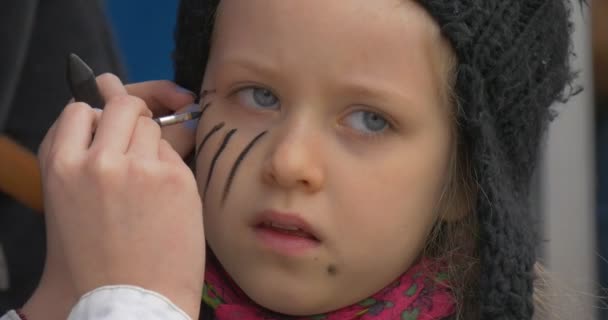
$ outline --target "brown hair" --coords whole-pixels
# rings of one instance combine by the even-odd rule
[[[453,123],[452,130],[453,143],[448,171],[443,190],[436,207],[438,219],[430,234],[422,255],[442,261],[446,264],[449,284],[456,300],[456,311],[455,319],[479,319],[478,308],[479,257],[477,250],[478,221],[474,209],[478,191],[475,181],[468,147],[459,133],[458,115],[460,106],[454,92],[456,77],[457,58],[447,41],[442,41],[439,47],[441,66],[439,71],[443,77],[442,96],[443,103],[448,110]]]

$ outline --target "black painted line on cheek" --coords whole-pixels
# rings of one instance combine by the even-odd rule
[[[203,201],[205,201],[208,187],[210,183],[212,175],[213,174],[216,163],[219,157],[224,150],[226,146],[235,132],[238,130],[236,129],[231,129],[226,135],[220,147],[214,156],[210,166],[203,194]]]
[[[200,119],[199,121],[203,119],[204,114],[207,110],[212,104],[212,102],[208,102],[208,103],[204,105],[201,111],[201,114],[199,118]]]
[[[263,137],[268,131],[264,131],[256,136],[244,149],[239,155],[234,164],[231,170],[226,183],[224,189],[222,197],[222,207],[229,193],[229,191],[237,171],[241,163],[259,139]]]
[[[217,92],[215,91],[217,90],[213,89],[211,90],[204,90],[200,91],[194,102],[194,103],[199,104],[203,102],[206,97]]]
[[[202,141],[197,148],[195,154],[195,162],[198,161],[198,158],[202,149],[209,139],[226,124],[223,122],[214,126],[205,136]]]
[[[205,89],[207,90],[202,90],[199,95],[199,101],[202,100],[208,95],[215,93],[216,91],[215,89],[211,89],[209,90]]]

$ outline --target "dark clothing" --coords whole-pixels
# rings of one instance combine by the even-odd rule
[[[122,75],[122,69],[117,57],[109,27],[100,1],[90,0],[3,0],[0,4],[0,41],[3,45],[0,51],[0,134],[6,135],[32,151],[36,151],[46,132],[71,97],[65,78],[66,58],[69,52],[78,53],[97,73],[110,72]],[[33,291],[40,277],[44,261],[45,239],[43,216],[28,209],[0,192],[0,243],[6,255],[10,277],[10,287],[8,291],[0,291],[0,315],[10,308],[21,306]]]

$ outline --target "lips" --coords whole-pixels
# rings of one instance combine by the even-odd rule
[[[317,234],[313,229],[308,222],[301,218],[297,214],[281,212],[269,210],[261,213],[257,216],[254,225],[256,229],[270,231],[290,236],[303,238],[316,241],[320,241]]]
[[[312,234],[297,227],[293,226],[286,225],[282,225],[277,223],[269,222],[265,222],[258,226],[258,228],[262,228],[271,230],[277,232],[299,237],[306,238],[313,240],[318,240]]]

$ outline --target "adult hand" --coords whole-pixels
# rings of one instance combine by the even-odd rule
[[[152,112],[154,117],[170,114],[175,112],[179,113],[198,106],[194,104],[195,94],[190,92],[169,81],[158,80],[126,85],[126,89],[129,94],[140,98],[145,101],[148,107]],[[180,156],[185,157],[193,151],[195,138],[195,128],[189,122],[184,124],[168,126],[162,128],[162,138],[168,141]],[[101,87],[101,92],[105,91],[105,87]]]
[[[40,185],[40,176],[37,156],[6,137],[0,137],[0,144],[7,152],[5,171],[0,170],[0,186],[2,190],[27,206],[39,212],[43,213],[42,189]],[[199,109],[200,107],[194,104],[194,94],[181,88],[169,81],[149,81],[126,86],[127,92],[144,100],[153,113],[154,117],[176,112],[183,112],[189,109]],[[183,158],[192,152],[194,145],[194,133],[197,119],[187,123],[162,128],[162,137],[169,142]]]
[[[161,106],[176,106],[184,101],[168,101],[157,93],[155,99],[146,98],[145,84],[129,86],[129,93],[140,94],[149,104],[129,94],[118,78],[111,75],[98,76],[98,84],[107,103],[103,112],[94,110],[84,103],[70,103],[48,132],[39,150],[39,156],[42,175],[47,231],[47,256],[41,284],[23,309],[31,319],[65,319],[70,309],[84,293],[103,285],[122,284],[135,285],[161,293],[173,301],[193,318],[198,318],[204,273],[204,239],[201,202],[193,174],[177,152],[161,136],[161,128],[151,120],[151,109],[159,110]],[[166,135],[178,136],[185,132],[176,130]],[[155,83],[161,88],[167,88],[167,83]]]

